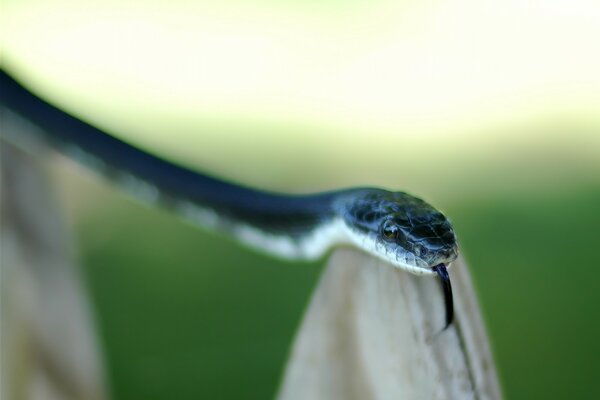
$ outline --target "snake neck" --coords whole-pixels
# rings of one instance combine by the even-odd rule
[[[227,182],[174,164],[126,143],[67,113],[36,96],[0,69],[1,104],[4,108],[41,128],[34,134],[53,148],[84,165],[144,202],[163,207],[174,211],[193,223],[209,229],[223,232],[251,246],[278,256],[291,259],[312,259],[321,255],[334,241],[339,240],[341,226],[331,206],[335,193],[325,193],[301,196],[293,196],[258,190]],[[3,132],[2,136],[6,138],[9,133]]]

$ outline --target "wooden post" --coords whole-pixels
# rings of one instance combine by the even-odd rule
[[[454,289],[456,318],[454,324],[445,331],[441,331],[445,324],[444,302],[439,282],[432,276],[418,276],[396,269],[365,254],[351,249],[339,249],[333,254],[313,296],[293,346],[278,398],[282,400],[311,399],[383,399],[407,400],[436,399],[501,399],[501,393],[488,341],[473,288],[464,262],[460,259],[449,268]]]
[[[87,297],[70,246],[70,237],[38,160],[0,139],[1,182],[0,247],[1,268],[0,291],[1,336],[0,377],[0,398],[15,400],[43,399],[100,400],[107,398],[100,353],[97,349],[96,332]],[[29,128],[27,123],[5,113],[2,122],[2,129],[17,129],[11,133],[19,135]]]

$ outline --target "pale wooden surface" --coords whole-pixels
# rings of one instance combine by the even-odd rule
[[[3,400],[67,400],[101,400],[107,397],[101,358],[97,346],[95,325],[89,309],[88,300],[77,268],[73,261],[68,232],[42,170],[39,160],[0,140],[1,174],[0,272],[1,354],[0,395]],[[21,129],[18,122],[11,120],[10,128]],[[9,127],[7,120],[3,119],[2,130]]]
[[[396,269],[360,252],[348,248],[335,251],[325,270],[308,308],[291,353],[278,398],[282,400],[311,399],[393,399],[397,400],[448,399],[501,399],[498,381],[487,338],[467,269],[462,261],[455,262],[450,271],[454,289],[456,316],[455,324],[440,334],[445,322],[443,297],[438,281],[433,277],[413,275]]]

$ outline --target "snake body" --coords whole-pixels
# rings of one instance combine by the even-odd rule
[[[453,319],[452,295],[447,268],[457,257],[458,249],[454,231],[449,221],[443,214],[421,199],[402,192],[393,192],[376,188],[355,188],[304,195],[290,195],[263,191],[231,183],[178,166],[120,140],[44,101],[24,87],[4,71],[0,70],[1,103],[3,107],[40,127],[46,140],[59,150],[83,163],[146,200],[169,208],[201,226],[224,232],[245,244],[276,256],[294,260],[319,258],[334,245],[353,245],[401,269],[420,275],[436,275],[441,279],[446,301],[446,327]]]

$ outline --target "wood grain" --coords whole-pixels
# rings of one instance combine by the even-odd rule
[[[445,318],[442,292],[438,281],[433,277],[416,276],[394,268],[367,255],[352,249],[339,249],[334,252],[314,293],[292,349],[278,397],[282,400],[311,399],[416,399],[501,399],[501,393],[487,337],[467,268],[461,258],[450,269],[454,289],[456,316],[454,324],[442,333]]]

